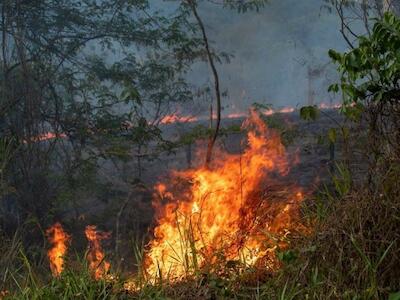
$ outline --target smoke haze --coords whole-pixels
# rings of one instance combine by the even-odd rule
[[[230,63],[218,64],[222,89],[228,91],[228,96],[224,100],[225,108],[228,112],[245,110],[254,102],[271,104],[275,107],[305,105],[312,100],[316,103],[323,102],[327,103],[340,101],[327,93],[328,86],[337,79],[335,66],[329,63],[328,50],[332,48],[345,51],[346,45],[339,31],[340,20],[336,15],[321,7],[327,3],[320,0],[283,0],[281,1],[272,1],[259,12],[248,12],[240,15],[235,10],[223,9],[214,4],[205,3],[200,6],[199,12],[206,27],[207,33],[215,48],[234,55]],[[206,62],[195,66],[191,75],[191,80],[198,85],[208,83],[211,87],[213,82]],[[309,78],[309,71],[316,73]]]

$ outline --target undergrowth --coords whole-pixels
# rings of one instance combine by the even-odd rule
[[[3,243],[1,263],[2,271],[1,277],[2,298],[7,299],[283,299],[389,299],[399,299],[400,283],[400,213],[400,187],[398,183],[400,168],[399,164],[395,164],[379,178],[379,189],[373,191],[362,186],[358,187],[352,186],[351,179],[340,166],[330,185],[322,189],[313,198],[306,201],[303,210],[303,221],[314,229],[306,236],[298,237],[290,243],[294,248],[278,254],[283,266],[275,273],[260,277],[254,276],[257,270],[250,268],[240,274],[227,269],[232,267],[227,264],[226,276],[199,271],[188,279],[177,283],[172,283],[166,280],[153,284],[142,280],[140,290],[127,292],[124,287],[125,280],[121,273],[106,280],[93,280],[85,265],[84,260],[79,260],[66,269],[60,278],[50,278],[49,272],[42,266],[34,266],[30,264],[17,237]]]

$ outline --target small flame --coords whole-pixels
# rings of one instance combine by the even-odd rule
[[[323,102],[318,105],[319,110],[320,109],[339,109],[343,106],[339,103],[328,104]]]
[[[243,112],[237,112],[235,113],[231,113],[227,115],[227,117],[228,119],[243,118],[247,116],[247,114]]]
[[[292,107],[285,107],[281,109],[277,112],[282,113],[291,113],[295,111],[296,110]]]
[[[296,108],[289,106],[279,109],[275,110],[276,109],[269,109],[261,111],[262,114],[266,116],[270,116],[277,113],[285,114],[292,113],[296,110],[294,109]]]
[[[198,118],[194,116],[179,116],[179,115],[175,113],[173,114],[167,115],[163,117],[160,121],[161,124],[182,123],[191,122],[194,122],[198,120]]]
[[[34,143],[38,142],[45,141],[57,138],[63,138],[67,137],[66,134],[62,133],[47,132],[42,134],[41,134],[32,138],[29,140],[24,140],[23,142],[24,144],[28,144],[30,142],[34,142]]]
[[[92,225],[88,225],[85,230],[85,234],[88,241],[89,242],[88,249],[87,259],[89,264],[89,269],[92,273],[95,279],[98,280],[104,278],[107,274],[110,268],[110,263],[105,260],[105,255],[103,251],[100,243],[102,240],[109,239],[112,235],[108,232],[101,232],[96,230],[96,226]]]
[[[59,277],[63,270],[64,257],[67,251],[67,244],[70,240],[70,236],[66,233],[64,231],[61,224],[57,222],[54,225],[47,229],[46,233],[49,241],[52,247],[47,253],[50,263],[50,268],[52,273],[54,277]]]
[[[270,116],[277,113],[285,114],[292,113],[296,110],[294,109],[296,108],[289,106],[278,109],[272,109],[272,108],[261,110],[260,113],[265,116]],[[247,117],[247,113],[241,112],[233,112],[235,113],[231,113],[226,116],[228,119],[241,118]]]

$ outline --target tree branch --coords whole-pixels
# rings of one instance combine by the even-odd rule
[[[217,104],[217,115],[216,126],[213,135],[210,137],[207,149],[206,159],[205,162],[205,166],[208,167],[211,161],[212,157],[212,152],[219,132],[221,119],[221,96],[219,82],[219,78],[218,73],[215,66],[212,54],[210,48],[204,25],[197,11],[197,5],[195,0],[187,0],[197,21],[202,33],[202,36],[206,52],[207,52],[208,61],[212,71],[214,79],[214,83],[215,93]]]

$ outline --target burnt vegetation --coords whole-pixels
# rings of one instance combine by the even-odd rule
[[[321,107],[312,104],[298,108],[275,109],[266,103],[255,103],[248,111],[223,119],[224,102],[229,91],[222,90],[218,67],[234,57],[217,49],[219,44],[208,36],[207,18],[202,17],[204,1],[216,9],[248,13],[268,8],[269,0],[174,1],[161,8],[147,0],[55,1],[2,0],[0,6],[0,299],[391,299],[400,300],[400,23],[398,1],[320,1],[328,13],[337,15],[348,51],[331,50],[325,56],[337,67],[338,81],[328,88],[331,93],[340,97],[340,107]],[[187,78],[193,67],[200,64],[210,67],[210,84],[197,86]]]

